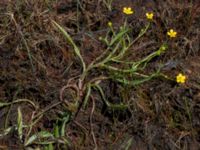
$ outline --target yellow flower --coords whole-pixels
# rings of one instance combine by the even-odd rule
[[[177,34],[177,32],[172,29],[170,29],[167,33],[167,35],[171,38],[175,38]]]
[[[186,76],[180,73],[176,76],[176,79],[177,83],[185,83],[186,79]]]
[[[153,19],[154,14],[152,13],[146,13],[146,18],[150,20],[154,20]]]
[[[124,7],[123,9],[123,13],[129,15],[133,14],[134,12],[131,7]]]
[[[109,28],[110,27],[112,26],[112,22],[110,20],[108,23]]]

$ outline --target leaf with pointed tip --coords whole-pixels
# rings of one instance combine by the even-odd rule
[[[0,134],[0,137],[2,137],[10,133],[13,128],[14,127],[8,127],[8,128],[4,130],[2,134]]]
[[[38,139],[43,138],[55,137],[53,136],[54,135],[49,132],[45,131],[44,131],[42,131],[33,135],[26,141],[25,146],[27,146],[31,144]]]

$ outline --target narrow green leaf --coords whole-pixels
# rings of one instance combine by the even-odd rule
[[[42,131],[33,135],[25,142],[25,146],[27,146],[31,144],[37,140],[38,139],[45,138],[54,137],[53,134],[49,133],[51,132],[44,131]]]
[[[10,105],[12,103],[4,103],[0,102],[0,108],[3,107]]]
[[[8,103],[6,103],[0,102],[0,108],[3,107],[8,106],[12,104],[24,102],[30,103],[35,109],[37,108],[35,104],[30,100],[26,99],[18,99],[12,102]]]
[[[85,72],[86,68],[86,66],[84,61],[80,53],[80,51],[76,44],[74,42],[70,35],[57,23],[54,21],[53,22],[53,23],[62,33],[68,41],[73,47],[76,55],[78,56],[81,61],[83,69],[83,72]]]
[[[54,131],[54,135],[56,138],[60,137],[59,130],[58,122],[55,126]]]
[[[22,136],[23,124],[22,115],[20,107],[18,109],[18,113],[17,126],[19,139],[22,140]]]
[[[137,67],[139,66],[135,65],[131,67],[133,68],[125,69],[120,69],[116,67],[114,67],[110,65],[104,65],[100,66],[110,70],[112,74],[113,73],[115,72],[124,73],[132,73],[136,72],[138,68]]]
[[[109,45],[110,46],[111,46],[120,39],[121,39],[123,35],[129,31],[130,30],[125,30],[127,29],[123,30],[116,35],[111,41]]]
[[[45,141],[43,142],[35,142],[35,144],[42,145],[46,145],[55,143],[55,141]]]
[[[25,146],[27,146],[31,144],[37,139],[37,135],[35,134],[33,135],[26,141]]]
[[[125,148],[125,150],[130,150],[131,145],[133,140],[131,139],[133,138],[130,138],[127,143],[127,144]]]
[[[38,138],[45,138],[54,137],[53,134],[47,131],[42,131],[37,134]]]
[[[103,100],[107,106],[108,107],[115,110],[122,110],[127,109],[127,105],[121,104],[113,104],[108,101],[107,100],[104,93],[103,89],[98,85],[94,85],[95,89],[96,87],[97,89],[100,93],[101,96]]]
[[[61,134],[60,132],[61,136],[65,136],[65,131],[66,123],[69,121],[70,115],[66,115],[68,116],[64,117],[63,122],[61,128]]]
[[[1,135],[0,133],[0,137],[2,137],[10,133],[13,127],[9,127],[5,129]]]
[[[122,78],[120,79],[121,78],[115,79],[119,82],[127,85],[135,86],[143,83],[144,82],[148,81],[153,78],[157,76],[158,74],[158,72],[155,73],[149,76],[141,78],[142,79],[128,80],[126,78]]]
[[[18,99],[12,102],[13,104],[17,103],[26,102],[30,104],[36,109],[37,109],[37,107],[31,100],[27,99]]]
[[[104,93],[103,89],[98,85],[96,85],[98,84],[94,85],[94,89],[95,87],[99,92],[105,104],[109,107],[110,107],[110,105],[107,100]]]
[[[89,84],[87,88],[87,92],[85,98],[84,99],[83,106],[84,110],[86,106],[90,96],[91,92],[91,85]]]

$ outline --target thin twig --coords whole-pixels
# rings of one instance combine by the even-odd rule
[[[68,84],[68,85],[62,87],[62,89],[60,91],[60,101],[66,103],[64,104],[69,105],[69,103],[63,99],[63,94],[65,90],[69,88],[75,90],[73,91],[77,92],[78,97],[79,95],[79,88],[75,85]]]
[[[97,150],[98,148],[96,139],[95,135],[93,131],[93,127],[92,118],[95,108],[95,101],[93,97],[94,96],[91,96],[92,102],[92,107],[90,115],[90,129],[93,140],[95,146],[94,150]]]
[[[53,108],[53,107],[57,107],[56,106],[61,104],[60,100],[59,102],[57,102],[46,107],[46,108],[36,115],[35,115],[33,120],[34,120],[42,115],[46,112]]]

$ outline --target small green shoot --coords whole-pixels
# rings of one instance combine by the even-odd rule
[[[18,135],[20,140],[22,140],[23,132],[23,122],[22,115],[20,107],[18,109],[18,114],[17,125]]]

